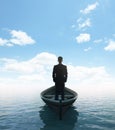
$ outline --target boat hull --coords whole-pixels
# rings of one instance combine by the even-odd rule
[[[78,94],[74,91],[66,87],[65,86],[64,93],[64,100],[61,100],[61,97],[59,100],[55,100],[55,86],[54,86],[52,87],[51,87],[45,90],[41,93],[41,98],[48,106],[52,108],[57,112],[59,112],[61,110],[63,112],[64,112],[74,103],[78,96]]]

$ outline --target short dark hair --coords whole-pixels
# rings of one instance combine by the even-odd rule
[[[62,58],[64,57],[60,56],[59,55],[58,60],[62,60],[61,61],[64,59]]]
[[[62,63],[63,59],[63,57],[59,56],[58,58],[58,62],[61,63]]]

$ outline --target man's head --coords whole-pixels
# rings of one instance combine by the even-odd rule
[[[63,60],[63,57],[59,56],[58,59],[59,64],[61,64]]]

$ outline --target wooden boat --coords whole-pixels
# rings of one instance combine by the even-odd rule
[[[47,89],[42,92],[41,93],[41,98],[48,106],[52,108],[57,112],[58,112],[61,120],[62,116],[62,112],[63,113],[74,103],[78,96],[78,94],[74,91],[66,87],[65,86],[64,93],[64,100],[60,100],[62,99],[60,97],[59,100],[55,100],[55,86],[51,87]]]

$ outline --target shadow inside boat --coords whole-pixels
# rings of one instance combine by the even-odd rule
[[[58,115],[50,108],[46,105],[44,106],[42,106],[40,112],[39,110],[41,120],[42,120],[44,124],[43,128],[39,129],[42,130],[55,130],[53,129],[58,130],[60,129],[61,130],[67,129],[65,130],[72,130],[75,126],[77,123],[78,118],[79,114],[78,111],[77,111],[75,106],[70,107],[66,113],[65,112],[62,118],[62,120],[59,120],[59,115]]]

